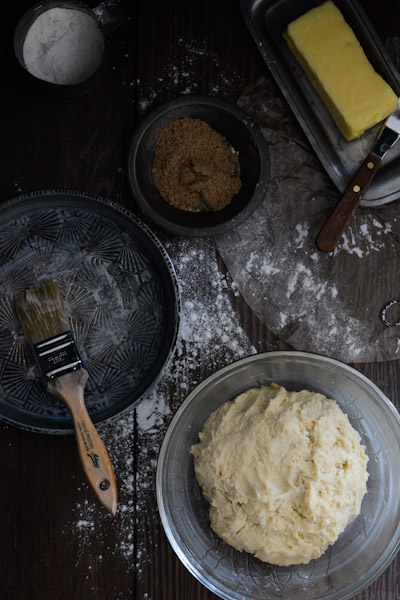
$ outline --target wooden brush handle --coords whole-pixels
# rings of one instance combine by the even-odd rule
[[[349,224],[354,213],[361,201],[376,173],[381,162],[381,158],[374,154],[370,153],[365,160],[348,186],[341,199],[316,238],[316,245],[319,250],[323,252],[332,252],[335,248]]]
[[[110,459],[106,449],[89,416],[84,401],[84,387],[88,377],[86,369],[80,369],[52,380],[48,382],[47,387],[50,392],[60,397],[66,404],[73,420],[78,448],[82,465],[88,481],[95,494],[103,505],[111,514],[115,515],[117,504],[117,491],[114,473]]]

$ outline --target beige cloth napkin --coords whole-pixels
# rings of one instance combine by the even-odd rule
[[[275,83],[268,77],[247,89],[238,103],[261,127],[269,146],[271,165],[270,183],[262,204],[243,225],[217,238],[217,248],[246,301],[257,316],[275,334],[295,349],[319,353],[350,363],[390,360],[400,358],[400,328],[383,326],[380,310],[392,299],[400,299],[400,200],[375,208],[359,208],[341,242],[333,254],[324,255],[315,248],[315,238],[327,217],[340,197],[340,193],[330,180]]]

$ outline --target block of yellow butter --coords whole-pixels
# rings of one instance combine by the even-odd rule
[[[283,35],[290,49],[304,70],[329,111],[343,136],[349,141],[359,137],[363,132],[386,118],[396,107],[398,99],[393,90],[372,67],[354,33],[344,19],[342,14],[332,1],[328,0],[304,14],[289,24]]]

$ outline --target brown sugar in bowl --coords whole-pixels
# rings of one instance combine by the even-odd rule
[[[128,173],[131,189],[140,211],[158,226],[174,234],[186,237],[202,237],[218,235],[235,228],[246,220],[263,199],[269,181],[270,167],[268,147],[259,127],[247,114],[235,105],[214,96],[184,96],[170,101],[155,109],[145,117],[134,133],[130,146],[128,158]],[[239,191],[225,207],[220,210],[196,211],[183,210],[173,206],[162,197],[155,181],[153,167],[157,143],[160,135],[166,126],[174,121],[185,118],[199,119],[207,124],[224,138],[229,146],[237,153],[241,183]]]
[[[222,136],[202,120],[185,117],[171,122],[162,130],[157,142],[153,170],[154,179],[162,197],[177,208],[197,212],[208,210],[218,211],[226,207],[239,190],[241,185],[239,168],[238,155]]]

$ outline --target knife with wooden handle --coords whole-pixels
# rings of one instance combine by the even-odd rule
[[[376,174],[379,167],[384,157],[388,151],[397,141],[400,135],[400,100],[394,112],[388,117],[372,150],[368,155],[346,189],[342,197],[316,238],[316,246],[322,252],[332,252],[335,248],[349,224],[353,215],[361,201]]]

